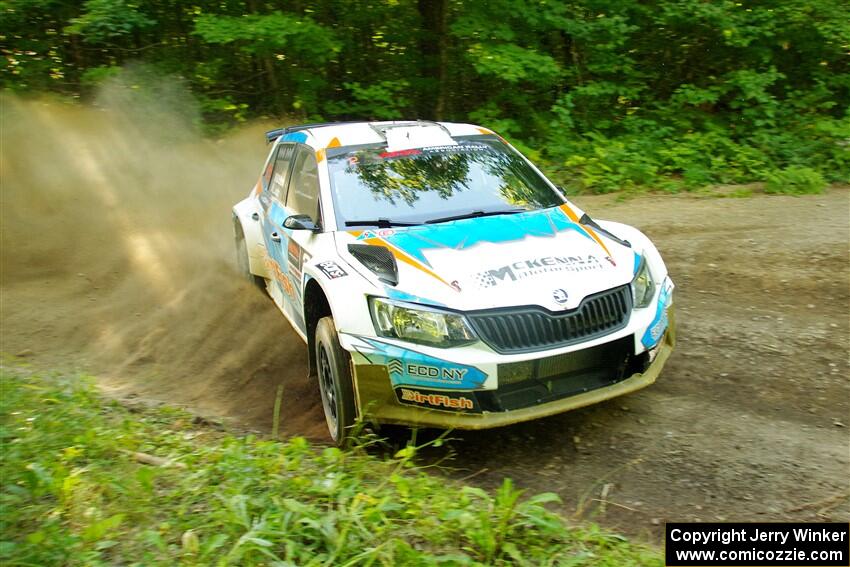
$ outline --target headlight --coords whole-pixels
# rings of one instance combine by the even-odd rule
[[[369,305],[374,327],[379,336],[399,339],[411,342],[444,348],[468,344],[478,340],[462,315],[405,304],[396,303],[381,298],[369,297]]]
[[[640,266],[636,275],[632,282],[632,286],[634,297],[635,308],[644,308],[649,306],[655,293],[655,283],[653,280],[645,258],[642,258]]]

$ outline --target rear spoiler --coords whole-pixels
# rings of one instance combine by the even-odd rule
[[[358,121],[349,121],[347,122],[331,122],[311,123],[274,129],[265,133],[267,143],[271,143],[280,137],[287,134],[314,128],[329,126],[334,126],[346,124],[361,123]]]
[[[272,130],[266,132],[265,135],[267,143],[271,143],[278,138],[286,133],[287,128],[280,128]]]

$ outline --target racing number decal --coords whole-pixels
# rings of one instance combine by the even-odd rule
[[[325,261],[317,263],[317,266],[328,279],[335,279],[347,276],[347,272],[342,268],[334,261]]]

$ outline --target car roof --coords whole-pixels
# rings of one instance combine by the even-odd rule
[[[271,131],[266,134],[270,142],[282,136],[283,141],[291,141],[304,143],[318,150],[331,147],[384,143],[402,133],[410,140],[411,134],[423,145],[440,145],[441,141],[460,136],[494,134],[491,130],[473,124],[417,120],[405,120],[407,121],[338,122],[298,125]]]

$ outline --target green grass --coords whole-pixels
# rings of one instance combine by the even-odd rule
[[[767,181],[764,188],[765,193],[773,193],[797,195],[808,194],[817,194],[822,192],[826,186],[826,181],[818,171],[805,167],[791,166],[771,174],[767,177]]]
[[[86,377],[46,375],[15,367],[3,369],[0,390],[0,439],[2,446],[0,509],[0,564],[11,565],[324,565],[662,565],[659,553],[589,525],[571,525],[545,507],[558,499],[554,494],[525,495],[507,480],[494,494],[423,473],[415,464],[415,448],[407,447],[391,458],[380,459],[360,448],[349,451],[313,446],[300,437],[281,442],[230,434],[196,421],[189,413],[169,408],[134,410],[100,397]],[[143,464],[138,453],[160,457],[165,464]]]

